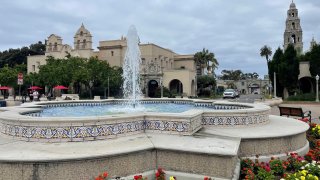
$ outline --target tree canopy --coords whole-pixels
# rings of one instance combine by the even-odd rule
[[[0,68],[4,67],[6,64],[10,67],[13,67],[18,64],[27,64],[27,56],[32,55],[43,55],[45,51],[45,46],[40,40],[38,43],[32,44],[28,47],[24,47],[15,49],[12,49],[6,50],[2,52],[0,50]]]
[[[203,73],[203,69],[206,68],[209,70],[210,66],[212,69],[212,71],[214,71],[214,69],[218,67],[219,64],[216,58],[215,59],[215,54],[213,52],[209,52],[209,50],[204,48],[203,49],[203,50],[199,52],[195,53],[194,58],[195,62],[200,65],[201,65],[202,71],[202,75]],[[214,75],[214,72],[212,72],[213,73]]]
[[[72,57],[61,59],[56,59],[52,57],[48,57],[46,65],[40,66],[38,74],[32,74],[35,76],[34,79],[39,85],[52,87],[56,85],[60,85],[69,86],[73,88],[73,93],[81,94],[81,87],[84,86],[89,90],[89,96],[92,97],[92,91],[96,90],[100,91],[99,95],[103,95],[102,91],[103,92],[108,84],[107,80],[109,77],[109,86],[113,86],[110,90],[112,95],[119,95],[119,89],[121,89],[122,81],[121,75],[122,71],[121,68],[113,68],[105,61],[99,60],[96,58],[88,58],[90,59],[76,57]]]
[[[310,72],[313,77],[317,76],[315,75],[320,75],[320,45],[316,45],[318,44],[314,45],[310,51],[305,54],[304,59],[305,61],[309,61],[310,63]]]
[[[299,69],[299,60],[297,55],[297,51],[295,50],[294,46],[290,44],[284,52],[279,48],[276,51],[273,57],[272,61],[269,62],[269,74],[273,82],[273,73],[275,72],[277,75],[277,95],[279,96],[283,96],[283,91],[281,90],[285,89],[288,91],[289,95],[294,93],[298,87],[298,76],[300,72]]]
[[[272,51],[270,47],[266,45],[265,45],[260,49],[260,53],[261,57],[265,57],[268,64],[269,61],[269,57],[272,55]]]
[[[61,59],[56,59],[49,56],[47,59],[47,64],[39,66],[39,73],[33,73],[27,74],[22,70],[26,69],[26,64],[17,65],[13,67],[6,65],[2,68],[0,68],[0,84],[2,85],[11,86],[17,89],[17,76],[20,71],[24,74],[24,83],[21,88],[26,90],[30,85],[46,86],[50,89],[57,85],[63,85],[69,87],[71,92],[79,94],[83,97],[92,97],[93,93],[96,95],[105,95],[105,92],[109,84],[110,90],[110,95],[115,96],[119,96],[121,92],[122,78],[121,76],[122,72],[121,68],[112,67],[106,62],[93,57],[88,59],[76,57],[72,57]],[[89,94],[85,93],[89,92]]]
[[[235,81],[249,79],[258,79],[259,77],[258,73],[255,72],[251,73],[244,73],[240,70],[222,70],[221,74],[222,74],[220,78],[223,80],[233,80]]]

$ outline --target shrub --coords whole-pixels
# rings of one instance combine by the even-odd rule
[[[260,180],[274,180],[275,178],[274,174],[273,176],[273,171],[263,168],[259,168],[258,172],[255,178],[255,179]]]
[[[320,138],[320,125],[317,125],[311,129],[311,135],[312,135],[316,138],[318,138],[316,139]]]
[[[282,161],[279,159],[271,159],[270,162],[270,166],[271,170],[273,170],[276,176],[277,175],[282,176],[284,173],[285,169],[283,165],[282,166]]]
[[[314,101],[315,99],[316,98],[314,93],[307,93],[303,94],[299,94],[294,96],[290,96],[286,99],[289,101]]]

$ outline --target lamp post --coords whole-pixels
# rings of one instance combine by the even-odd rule
[[[110,96],[110,86],[109,75],[108,77],[108,100]]]
[[[316,102],[319,102],[319,96],[318,91],[318,87],[319,75],[316,75]]]
[[[274,98],[276,98],[276,73],[274,71]]]
[[[160,77],[160,81],[161,93],[161,98],[163,98],[163,81],[162,77]]]

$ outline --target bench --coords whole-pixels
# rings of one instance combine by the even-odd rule
[[[280,113],[280,117],[281,116],[285,115],[289,117],[289,116],[293,116],[300,117],[299,121],[300,120],[304,122],[308,122],[311,123],[311,111],[305,111],[304,113],[301,107],[289,107],[279,106]]]

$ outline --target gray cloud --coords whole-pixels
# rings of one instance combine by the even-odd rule
[[[52,33],[62,36],[64,43],[73,45],[73,35],[83,22],[93,35],[94,44],[96,48],[100,40],[118,39],[127,32],[128,27],[132,24],[136,25],[140,38],[143,43],[151,42],[172,50],[180,54],[191,54],[200,50],[204,47],[215,53],[220,65],[216,73],[220,73],[224,69],[240,69],[244,72],[258,72],[261,76],[267,73],[265,58],[260,57],[260,48],[266,44],[274,50],[283,44],[283,34],[285,26],[286,13],[291,1],[244,0],[240,1],[232,0],[174,0],[134,0],[95,0],[91,1],[83,0],[71,0],[67,1],[59,0],[54,1],[32,0],[28,1],[20,0],[3,0],[0,9],[2,20],[0,27],[0,51],[29,45],[38,41],[43,41]],[[301,0],[295,0],[299,12],[304,33],[304,49],[307,50],[313,34],[316,40],[320,41],[320,0],[305,1]]]

